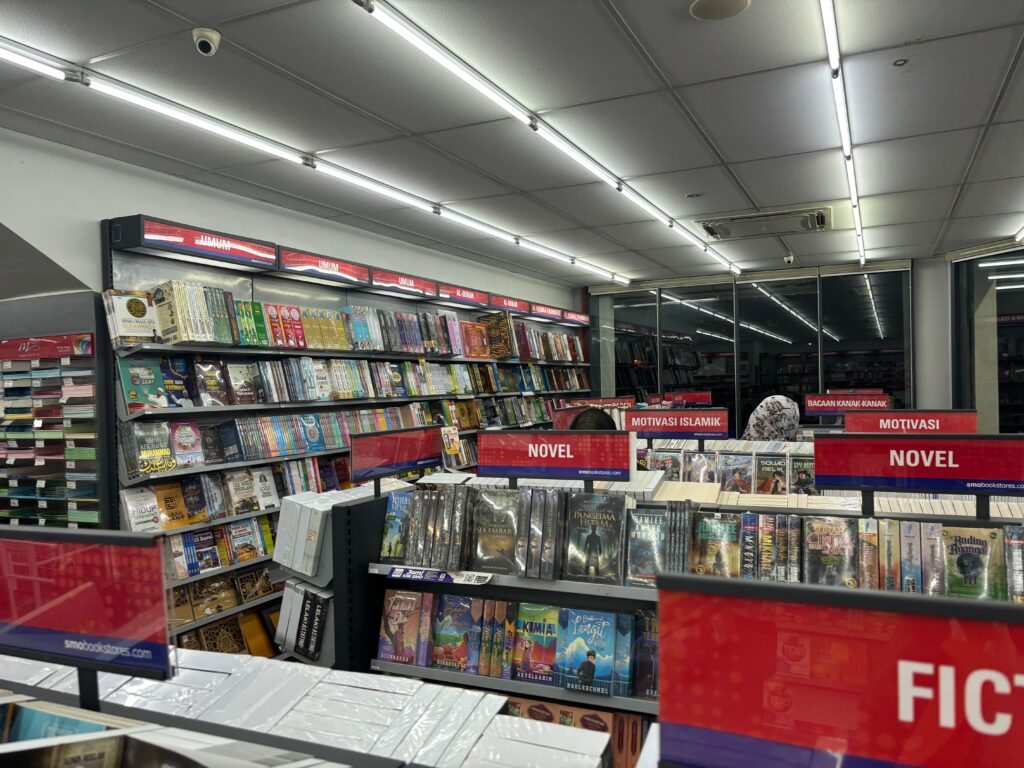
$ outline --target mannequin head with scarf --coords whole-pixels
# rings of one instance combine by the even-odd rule
[[[800,417],[799,407],[795,402],[784,396],[775,395],[766,398],[753,410],[741,439],[750,440],[778,440],[791,441],[795,439]]]

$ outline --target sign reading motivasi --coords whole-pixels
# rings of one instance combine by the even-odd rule
[[[60,663],[159,679],[169,678],[168,630],[161,537],[119,532],[54,532],[4,526],[0,536],[0,611],[0,652],[12,655],[41,654]]]
[[[436,282],[422,278],[373,268],[372,273],[372,287],[397,289],[406,293],[429,297],[437,297],[437,286]]]
[[[442,465],[442,442],[441,427],[427,427],[351,436],[351,473],[353,483],[381,477],[415,471]]]
[[[758,765],[928,766],[935,768],[1020,765],[1024,739],[1024,627],[1012,606],[917,598],[913,614],[900,612],[912,598],[850,591],[842,606],[786,600],[778,587],[771,597],[754,598],[762,584],[716,579],[727,584],[723,590],[674,591],[686,578],[678,578],[671,589],[659,590],[660,666],[660,758],[663,765],[753,766]],[[693,663],[714,657],[713,669],[729,670],[728,705],[696,706],[690,692],[707,686],[708,663]],[[677,652],[685,638],[685,661]],[[962,616],[953,602],[966,603]]]
[[[531,304],[530,307],[531,314],[536,316],[548,318],[556,320],[561,320],[563,316],[562,310],[549,306],[537,304]]]
[[[1019,493],[1024,491],[1024,436],[926,435],[821,434],[814,439],[816,485],[822,488],[853,488],[867,490],[946,491],[965,493]]]
[[[676,410],[654,409],[631,410],[624,413],[624,428],[628,431],[635,432],[639,438],[689,439],[694,438],[724,438],[729,436],[728,409],[696,409]]]
[[[845,432],[850,433],[869,433],[972,434],[978,431],[977,412],[972,410],[942,410],[938,411],[916,410],[894,410],[890,411],[861,411],[848,413],[845,417]]]
[[[478,433],[478,474],[482,476],[593,480],[630,480],[636,461],[636,434],[628,432],[572,432],[566,431],[514,432],[493,432],[486,431]]]
[[[368,267],[334,258],[305,252],[278,247],[278,267],[281,271],[307,275],[348,284],[365,285],[370,282],[370,271]]]
[[[863,410],[887,410],[891,408],[891,398],[884,394],[805,394],[804,415],[811,416],[827,416],[842,415],[850,411]]]
[[[702,391],[698,392],[672,392],[664,394],[664,403],[671,404],[693,405],[704,404],[710,405],[712,400],[710,391]]]
[[[523,312],[525,313],[530,311],[530,306],[529,302],[522,300],[498,295],[492,293],[490,296],[490,306],[499,309],[515,312]]]
[[[452,285],[440,284],[438,287],[438,297],[445,300],[457,303],[471,306],[486,307],[489,301],[489,297],[488,293],[484,292]]]
[[[201,259],[232,263],[263,269],[275,269],[277,262],[277,250],[273,243],[245,238],[209,230],[204,230],[140,215],[111,219],[110,226],[111,247],[116,250],[132,249],[146,252],[173,253],[197,257]]]

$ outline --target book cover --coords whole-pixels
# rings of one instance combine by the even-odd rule
[[[166,408],[170,406],[170,401],[165,390],[159,357],[117,357],[118,373],[125,405],[129,414],[152,409]]]
[[[743,494],[752,493],[753,456],[748,454],[736,454],[720,453],[718,457],[718,469],[721,480],[721,490],[725,492],[735,492]]]
[[[472,545],[469,570],[520,576],[524,573],[525,564],[518,559],[518,537],[527,533],[518,531],[520,494],[517,490],[495,489],[475,489],[470,499],[473,530]]]
[[[758,579],[759,555],[758,551],[759,533],[759,522],[757,513],[742,513],[741,517],[740,532],[740,577],[746,579]]]
[[[806,495],[819,495],[816,485],[814,460],[812,456],[804,456],[792,455],[791,460],[791,472],[790,493]]]
[[[157,313],[152,293],[147,291],[134,291],[110,289],[103,292],[103,296],[111,339],[115,346],[123,347],[146,343],[158,344],[163,342],[157,317]]]
[[[180,485],[176,481],[152,486],[153,492],[156,498],[161,526],[165,531],[189,525],[187,511]]]
[[[921,523],[921,553],[922,589],[924,594],[933,595],[945,595],[945,560],[942,536],[942,525],[938,523]]]
[[[1024,603],[1024,526],[1005,526],[1003,530],[1004,536],[1007,577],[1007,592],[1009,600],[1016,603]]]
[[[758,579],[768,581],[775,580],[775,562],[777,557],[776,548],[776,528],[777,522],[775,514],[758,514]]]
[[[565,646],[561,653],[564,666],[563,687],[568,690],[603,695],[611,695],[615,650],[616,614],[612,613],[568,608],[559,617],[565,621],[564,632],[559,631]]]
[[[568,500],[564,562],[562,578],[568,580],[621,584],[623,580],[624,561],[623,554],[627,525],[625,496],[600,493],[570,492]]]
[[[503,642],[501,650],[501,665],[499,675],[503,679],[510,680],[512,679],[515,644],[516,623],[519,604],[514,601],[509,601],[506,605]]]
[[[479,631],[479,624],[474,622],[473,605],[474,599],[467,596],[443,594],[438,598],[433,629],[433,667],[458,672],[466,672],[469,655],[471,635]]]
[[[616,696],[630,696],[633,688],[632,667],[632,662],[634,650],[634,615],[630,613],[616,613],[616,626],[615,647],[613,667],[612,694]]]
[[[212,360],[196,355],[194,367],[200,406],[224,406],[230,404],[224,368],[222,362],[218,360]]]
[[[204,460],[204,464],[210,465],[224,463],[224,448],[221,439],[221,433],[215,425],[204,424],[199,426],[200,432],[200,438]]]
[[[854,588],[858,587],[858,520],[854,518],[830,517],[809,517],[804,520],[802,546],[804,581],[809,584]]]
[[[885,519],[878,519],[879,556],[879,588],[884,591],[900,591],[902,582],[900,571],[900,549],[898,521]]]
[[[278,508],[280,504],[279,496],[274,479],[273,471],[269,466],[250,469],[253,480],[253,486],[258,499],[259,509],[264,510],[270,510]]]
[[[385,593],[378,645],[377,659],[385,661],[406,664],[414,664],[418,642],[422,597],[421,593],[408,591],[388,589]]]
[[[861,589],[880,589],[880,574],[878,520],[861,518],[857,520],[858,528],[858,581]]]
[[[509,616],[510,602],[502,600],[496,600],[491,628],[491,645],[492,649],[489,670],[489,676],[498,678],[502,676],[503,655],[506,623]]]
[[[196,422],[185,421],[187,422],[171,422],[170,427],[170,434],[175,462],[177,467],[184,467],[203,464],[205,460],[203,449],[201,432]]]
[[[256,559],[261,556],[261,548],[251,520],[240,521],[227,523],[228,533],[233,555],[233,560],[238,563]]]
[[[147,423],[136,422],[131,424],[131,443],[135,453],[131,458],[139,473],[143,475],[173,470],[177,465],[172,449],[170,425],[166,422],[159,422]]]
[[[189,526],[209,521],[211,517],[201,475],[189,475],[181,479],[180,483],[181,491],[184,500]]]
[[[755,481],[757,494],[780,495],[787,493],[786,456],[782,455],[763,455],[757,454],[755,458]]]
[[[509,314],[504,312],[501,312],[482,316],[477,319],[486,329],[488,346],[490,350],[489,356],[498,359],[504,359],[516,357],[516,343]]]
[[[223,481],[228,507],[232,516],[256,511],[260,509],[254,481],[251,473],[244,469],[225,473]]]
[[[122,515],[127,524],[128,529],[135,532],[144,532],[161,530],[161,517],[156,496],[150,487],[142,487],[121,489],[120,496]]]
[[[436,607],[441,595],[431,592],[422,592],[418,633],[414,663],[417,666],[429,667],[433,660],[434,649],[433,640],[433,626]]]
[[[657,608],[645,608],[636,610],[635,626],[633,695],[644,698],[658,698],[658,665],[659,661],[658,644],[659,623]]]
[[[664,570],[665,556],[665,543],[667,528],[667,520],[665,511],[660,509],[645,508],[629,510],[626,583],[631,586],[654,587],[657,574]]]
[[[482,639],[482,622],[485,600],[481,598],[472,598],[471,615],[472,624],[469,637],[469,641],[465,672],[474,675],[479,674],[481,661]]]
[[[324,438],[321,430],[321,426],[316,414],[301,414],[298,418],[304,442],[304,452],[315,452],[325,450]]]
[[[740,554],[739,540],[741,516],[737,514],[697,512],[694,516],[694,531],[690,549],[689,568],[690,573],[698,575],[711,575],[735,578],[740,576]]]
[[[216,541],[213,530],[205,529],[193,532],[193,539],[198,570],[201,573],[221,567]],[[231,582],[227,582],[229,591]]]
[[[465,357],[486,359],[491,357],[489,346],[489,335],[487,326],[482,323],[465,321],[460,321],[460,325],[463,341]]]
[[[493,639],[495,604],[495,599],[485,599],[481,621],[480,657],[478,667],[478,675],[489,677],[493,652]]]
[[[519,604],[516,624],[515,645],[513,659],[513,679],[550,685],[554,682],[555,657],[558,635],[558,624],[559,608],[547,605],[523,602]]]
[[[682,479],[681,475],[682,471],[682,460],[681,453],[677,451],[656,450],[650,452],[648,460],[648,469],[654,471],[665,471],[665,481],[678,481]]]
[[[900,567],[901,579],[901,592],[922,594],[922,552],[920,523],[912,521],[902,521],[899,523],[900,529],[900,537],[901,559]]]
[[[255,404],[259,402],[256,386],[253,376],[253,369],[249,363],[227,363],[225,367],[231,403],[236,405]]]
[[[405,563],[405,543],[408,531],[410,506],[413,496],[412,492],[394,492],[388,495],[380,555],[382,563]]]
[[[718,464],[718,456],[714,453],[703,453],[686,451],[683,458],[684,464],[684,475],[683,480],[689,482],[719,483]]]
[[[996,528],[943,527],[943,538],[946,561],[946,595],[968,598],[1006,600],[1007,592],[1003,530]]]

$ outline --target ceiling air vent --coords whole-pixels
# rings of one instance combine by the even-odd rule
[[[796,209],[785,211],[718,217],[695,221],[712,240],[733,240],[737,239],[828,231],[832,229],[832,206],[819,207]]]

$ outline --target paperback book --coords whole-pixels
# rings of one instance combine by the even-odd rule
[[[561,647],[562,684],[567,690],[604,695],[611,695],[615,650],[616,614],[605,612],[562,608],[559,617],[559,643]]]
[[[525,602],[519,604],[516,622],[516,633],[513,660],[513,679],[545,684],[554,684],[554,671],[558,632],[559,607]]]
[[[569,580],[621,584],[623,580],[623,554],[627,523],[626,512],[626,497],[622,495],[573,492],[569,494],[566,528],[566,546],[562,578]]]
[[[858,540],[858,520],[853,518],[829,517],[808,517],[803,522],[803,570],[805,583],[827,586],[843,586],[855,589],[859,583],[858,577],[859,565],[857,548]]]
[[[629,510],[626,584],[633,586],[655,587],[656,575],[664,570],[667,523],[665,510],[644,508]]]
[[[721,481],[721,490],[725,492],[735,492],[743,494],[752,493],[753,456],[748,454],[735,454],[721,453],[718,457],[718,468]]]
[[[943,538],[946,562],[946,593],[951,596],[979,599],[1005,600],[1007,595],[1006,573],[1004,552],[1003,531],[997,528],[964,528],[943,526]]]
[[[389,589],[385,593],[378,645],[377,658],[384,661],[406,664],[414,664],[419,637],[420,616],[422,603],[422,593]]]
[[[694,517],[694,528],[689,561],[689,572],[698,575],[713,575],[739,579],[741,558],[739,540],[741,516],[737,514],[721,513],[696,513]]]
[[[787,461],[785,455],[756,455],[755,459],[756,475],[756,494],[781,495],[788,493],[787,468]]]

